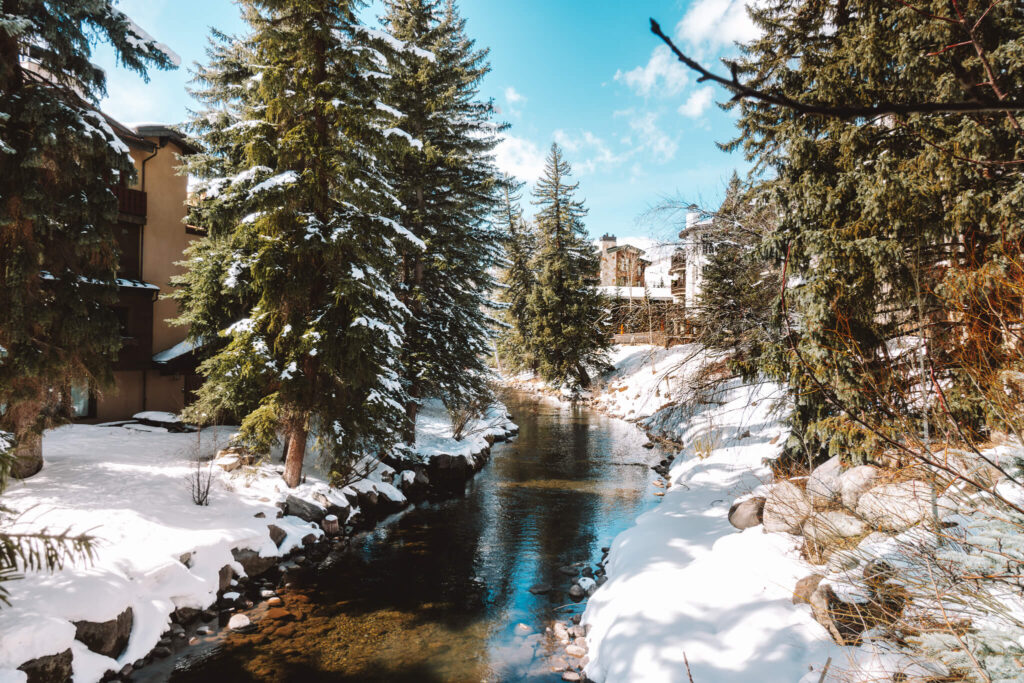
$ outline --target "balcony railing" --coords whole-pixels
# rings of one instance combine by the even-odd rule
[[[130,216],[145,219],[147,212],[147,192],[136,190],[121,186],[116,186],[112,188],[118,199],[119,213]]]

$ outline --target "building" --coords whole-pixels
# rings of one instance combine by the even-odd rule
[[[600,260],[600,286],[607,287],[643,287],[645,280],[645,269],[652,263],[643,258],[644,250],[630,244],[618,245],[616,236],[606,234],[599,240]]]
[[[126,126],[107,117],[108,123],[129,148],[137,173],[135,185],[113,187],[119,203],[117,238],[121,254],[118,274],[119,300],[116,310],[121,330],[122,346],[114,366],[115,387],[93,396],[80,387],[71,389],[75,417],[88,421],[109,421],[125,419],[143,411],[165,411],[177,413],[185,406],[199,382],[190,346],[184,341],[188,328],[169,325],[168,320],[177,316],[177,302],[160,297],[170,291],[170,278],[180,273],[183,252],[201,232],[186,225],[187,177],[177,174],[181,156],[196,152],[182,135],[165,126],[155,125]]]
[[[648,268],[654,263],[646,257],[646,251],[633,244],[618,244],[616,236],[605,234],[597,243],[600,259],[599,289],[611,302],[609,314],[615,342],[621,344],[642,343],[667,344],[669,331],[667,325],[669,313],[675,302],[669,287],[662,286],[652,287],[647,281]]]

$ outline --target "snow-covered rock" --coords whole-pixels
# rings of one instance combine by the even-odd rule
[[[733,504],[729,511],[728,516],[729,522],[738,529],[742,530],[760,525],[763,520],[763,512],[766,498],[760,496],[756,496]]]
[[[834,456],[814,469],[807,481],[806,488],[806,494],[811,503],[815,505],[826,505],[840,498],[840,476],[842,472],[842,463],[839,456]]]
[[[802,534],[805,539],[820,545],[826,545],[842,539],[857,537],[865,533],[868,529],[866,524],[856,517],[843,511],[829,510],[812,514],[803,525]]]
[[[763,517],[764,530],[771,532],[781,532],[793,534],[800,534],[804,523],[812,512],[812,507],[802,489],[787,480],[772,485],[765,502]]]
[[[844,507],[849,510],[855,510],[862,495],[874,485],[879,473],[878,468],[870,465],[859,465],[844,471],[840,477],[840,486],[841,500]]]
[[[898,532],[909,528],[929,517],[932,509],[931,497],[932,493],[931,488],[925,481],[912,480],[891,484],[886,484],[872,488],[861,496],[855,511],[873,527]]]

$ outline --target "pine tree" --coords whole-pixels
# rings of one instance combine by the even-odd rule
[[[564,158],[560,147],[553,143],[547,158],[543,177],[537,183],[534,190],[534,204],[539,207],[536,217],[538,248],[534,262],[537,278],[528,300],[528,316],[530,320],[530,345],[536,355],[538,371],[545,380],[558,384],[573,383],[586,387],[590,382],[588,369],[605,365],[604,353],[610,348],[611,338],[606,312],[607,304],[595,286],[599,269],[598,257],[586,234],[583,219],[587,212],[582,201],[574,199],[579,184],[568,184],[572,167]]]
[[[105,73],[90,63],[91,47],[97,39],[109,42],[123,65],[145,76],[148,67],[170,68],[173,58],[107,0],[83,3],[78,0],[3,0],[0,15],[0,277],[0,405],[5,406],[0,423],[17,437],[16,456],[9,472],[17,477],[29,477],[42,467],[41,431],[68,419],[68,410],[60,404],[73,382],[103,389],[112,379],[110,367],[120,345],[115,316],[117,252],[114,230],[118,204],[110,186],[133,179],[133,167],[127,150],[95,107],[105,92]]]
[[[344,474],[356,460],[385,453],[400,435],[405,397],[400,381],[399,362],[405,311],[388,282],[397,257],[396,242],[404,241],[403,252],[422,243],[387,215],[396,201],[381,171],[381,159],[389,141],[382,95],[392,38],[361,25],[356,14],[362,3],[349,0],[243,0],[240,4],[250,33],[239,41],[216,34],[208,66],[199,70],[197,97],[208,107],[191,121],[191,128],[206,151],[189,160],[189,172],[200,179],[193,220],[207,228],[210,235],[190,251],[179,297],[193,339],[215,340],[213,354],[200,366],[206,380],[191,414],[200,419],[233,410],[243,413],[241,437],[265,453],[283,432],[288,445],[284,479],[289,486],[298,485],[308,441],[313,438],[337,473]]]
[[[774,176],[764,184],[776,200],[784,219],[767,246],[794,281],[785,295],[791,317],[786,344],[767,361],[766,370],[790,384],[795,398],[794,436],[788,446],[812,458],[825,449],[856,461],[906,434],[905,416],[936,408],[917,398],[937,383],[946,387],[945,409],[967,432],[986,429],[984,394],[994,385],[1005,362],[1005,347],[992,336],[988,323],[1000,308],[1020,306],[1020,297],[995,286],[1020,252],[1024,192],[1014,164],[1024,156],[1020,121],[1005,114],[914,114],[853,121],[797,114],[784,108],[746,100],[741,105],[740,138],[734,142]],[[956,3],[964,19],[942,19],[952,11],[945,1],[905,4],[876,0],[855,4],[773,0],[752,12],[764,35],[747,47],[736,72],[757,86],[801,100],[825,104],[982,100],[1020,91],[1024,83],[1024,63],[1018,46],[1024,19],[1018,6],[979,0]],[[892,355],[903,345],[914,351]]]
[[[502,320],[503,328],[497,344],[497,350],[503,370],[513,372],[530,370],[536,372],[536,361],[530,338],[530,320],[528,312],[528,300],[537,280],[532,266],[537,248],[537,239],[533,226],[524,220],[520,202],[523,183],[506,176],[502,181],[502,191],[504,202],[501,213],[501,222],[505,231],[503,238],[506,256],[505,266],[502,271],[500,300],[503,306]]]
[[[496,175],[490,156],[501,128],[492,123],[493,104],[477,100],[479,83],[489,70],[486,50],[477,50],[465,33],[465,21],[458,16],[454,3],[437,0],[389,0],[383,26],[397,39],[417,48],[403,51],[391,67],[387,99],[395,135],[408,138],[408,144],[393,146],[385,171],[402,208],[394,217],[426,245],[424,249],[402,249],[397,294],[411,312],[403,349],[403,374],[409,397],[406,441],[413,441],[416,413],[422,398],[438,396],[451,408],[476,402],[487,393],[485,360],[490,354],[493,324],[487,312],[495,282],[490,272],[500,257],[500,242],[490,220],[496,207]]]

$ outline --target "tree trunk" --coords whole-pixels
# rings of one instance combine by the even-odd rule
[[[283,477],[286,484],[289,488],[295,488],[301,481],[302,470],[308,435],[305,425],[303,424],[293,428],[288,437],[288,448]]]
[[[419,407],[419,402],[415,397],[411,397],[406,403],[406,412],[407,420],[403,439],[406,445],[411,446],[415,446],[416,434],[416,424]]]
[[[12,465],[11,474],[12,478],[21,479],[31,477],[40,471],[43,466],[42,443],[42,435],[34,432],[30,432],[18,438],[14,451],[15,460]]]
[[[577,363],[576,367],[580,384],[584,389],[589,388],[591,381],[589,375],[581,363]]]

